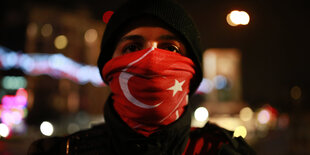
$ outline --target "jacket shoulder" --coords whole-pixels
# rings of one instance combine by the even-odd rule
[[[108,131],[106,124],[100,124],[88,130],[84,130],[71,135],[67,137],[67,142],[66,149],[67,153],[72,154],[101,154],[105,153],[106,154],[110,153],[111,146],[109,134]]]
[[[190,142],[187,150],[188,154],[221,154],[236,155],[241,154],[250,155],[255,154],[255,152],[245,141],[242,137],[233,137],[233,132],[220,127],[215,124],[211,123],[207,123],[203,128],[198,128],[192,129],[190,136]]]
[[[103,146],[108,143],[107,140],[106,136],[109,135],[105,132],[107,132],[106,126],[105,124],[101,124],[95,126],[90,129],[79,131],[73,134],[67,136],[61,137],[55,137],[40,139],[36,141],[33,142],[30,146],[28,150],[28,154],[30,155],[35,154],[75,154],[72,152],[76,152],[81,151],[80,154],[86,151],[91,152],[88,150],[97,150],[100,148],[107,148]]]
[[[28,155],[45,154],[65,154],[65,150],[63,146],[65,146],[66,140],[66,138],[64,137],[53,137],[49,138],[45,138],[37,140],[32,143],[28,149]]]

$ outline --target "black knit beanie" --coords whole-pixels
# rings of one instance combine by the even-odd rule
[[[171,0],[128,0],[128,2],[122,5],[119,9],[114,12],[107,25],[102,39],[101,48],[101,52],[98,59],[98,65],[101,77],[102,75],[102,69],[105,64],[111,59],[115,49],[116,43],[118,42],[117,37],[122,31],[125,25],[137,18],[145,16],[149,16],[157,18],[161,21],[181,37],[181,39],[184,43],[187,51],[187,56],[192,59],[196,66],[195,71],[196,73],[193,78],[190,82],[190,95],[194,93],[198,87],[202,79],[202,71],[201,62],[202,58],[200,42],[200,37],[198,32],[192,20],[182,7],[177,4]]]

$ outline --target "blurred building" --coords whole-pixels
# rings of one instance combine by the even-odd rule
[[[75,10],[71,11],[50,7],[33,7],[29,14],[29,23],[27,27],[26,47],[25,49],[26,53],[44,53],[55,54],[60,53],[74,61],[95,66],[99,55],[101,38],[104,28],[104,23],[100,21],[95,20],[90,17],[90,13],[86,10]],[[64,114],[76,113],[81,110],[94,115],[102,114],[103,105],[108,94],[108,90],[104,87],[95,87],[88,84],[80,85],[78,81],[73,81],[66,79],[56,79],[52,77],[44,76],[37,77],[33,76],[29,76],[28,79],[29,84],[28,89],[34,94],[31,112],[28,118],[29,122],[41,123],[43,118],[55,118]],[[63,67],[69,67],[64,62]],[[49,64],[42,64],[42,66]]]

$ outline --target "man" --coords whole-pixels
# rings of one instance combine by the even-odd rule
[[[89,130],[81,131],[69,136],[39,140],[30,147],[29,154],[36,153],[79,154],[167,154],[171,155],[190,154],[254,154],[242,138],[232,139],[232,133],[215,125],[207,124],[203,129],[191,129],[191,112],[187,98],[194,93],[202,79],[201,58],[201,53],[199,41],[199,35],[191,19],[180,6],[169,0],[130,0],[118,9],[112,16],[108,23],[102,40],[101,51],[98,61],[98,65],[102,78],[110,87],[112,92],[104,108],[105,124],[96,126]]]

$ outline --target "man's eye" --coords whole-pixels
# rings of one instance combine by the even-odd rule
[[[135,44],[131,44],[127,46],[123,49],[123,53],[125,54],[126,53],[136,52],[135,51],[141,50],[140,46],[139,46]]]
[[[179,48],[177,46],[173,45],[170,45],[166,47],[165,50],[172,51],[173,52],[180,53]]]

